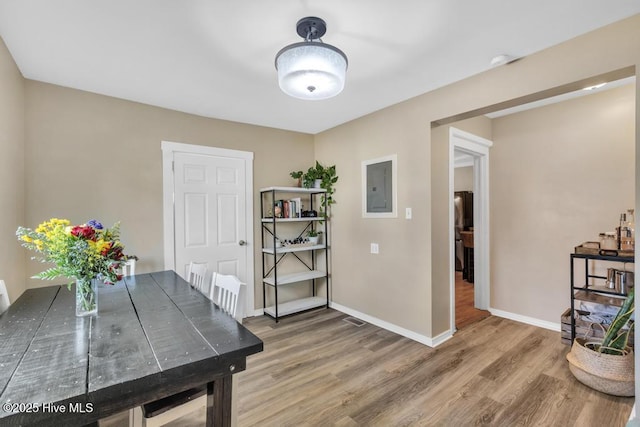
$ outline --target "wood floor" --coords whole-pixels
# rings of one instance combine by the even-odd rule
[[[497,317],[489,317],[471,324],[460,330],[451,339],[434,349],[369,324],[358,327],[346,322],[347,315],[330,309],[321,309],[280,320],[278,324],[264,316],[246,319],[244,324],[264,341],[264,352],[248,357],[247,370],[238,374],[239,426],[453,426],[509,426],[615,427],[627,424],[634,398],[619,398],[599,393],[577,382],[570,373],[565,356],[569,348],[560,342],[559,333],[526,325]],[[174,427],[203,426],[204,409],[170,423]],[[126,412],[99,423],[104,427],[127,427]]]
[[[248,318],[244,324],[265,342],[265,351],[248,359],[247,370],[239,374],[239,426],[465,426],[476,425],[505,426],[523,425],[548,426],[625,426],[634,398],[617,398],[599,393],[577,382],[569,372],[565,356],[569,348],[561,344],[559,333],[495,317],[489,317],[474,323],[457,332],[453,338],[434,349],[369,324],[359,327],[346,322],[346,315],[329,308],[282,319],[278,325],[264,317]]]
[[[490,316],[489,311],[476,309],[474,306],[474,284],[463,280],[462,277],[462,272],[455,272],[455,316],[456,328],[460,330],[468,325]]]

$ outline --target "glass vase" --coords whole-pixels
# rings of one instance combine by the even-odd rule
[[[80,317],[96,315],[98,310],[98,304],[97,281],[89,278],[76,278],[76,316]]]

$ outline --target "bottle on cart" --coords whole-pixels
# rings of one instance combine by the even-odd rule
[[[628,209],[626,216],[626,220],[625,224],[621,227],[621,231],[620,250],[628,250],[632,251],[635,247],[635,230],[634,209]]]
[[[622,249],[622,240],[623,234],[626,234],[625,230],[627,221],[626,218],[626,213],[621,213],[620,216],[619,225],[616,229],[616,237],[617,249]]]

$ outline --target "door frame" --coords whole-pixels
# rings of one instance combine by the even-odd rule
[[[490,303],[490,252],[489,229],[489,148],[493,145],[491,141],[450,126],[449,135],[449,256],[451,268],[449,272],[450,288],[450,331],[452,335],[455,331],[455,275],[454,271],[455,261],[455,234],[454,189],[455,151],[461,151],[473,156],[474,176],[474,263],[475,267],[474,276],[474,303],[476,308],[488,310]]]
[[[247,255],[245,275],[246,289],[246,303],[245,316],[253,316],[255,311],[254,299],[255,289],[254,264],[254,255],[253,202],[253,153],[244,151],[166,141],[161,141],[163,177],[163,220],[164,254],[164,269],[175,271],[175,240],[174,184],[173,163],[175,153],[182,153],[230,158],[245,161],[245,219],[246,235],[244,239],[247,243]]]

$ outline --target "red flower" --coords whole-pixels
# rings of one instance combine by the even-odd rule
[[[117,246],[113,247],[114,246],[110,247],[110,258],[114,260],[121,260],[124,258],[123,249],[121,246]]]
[[[81,225],[83,226],[74,226],[71,231],[71,234],[76,237],[83,238],[87,240],[95,240],[96,235],[95,231],[92,227],[85,225]]]

